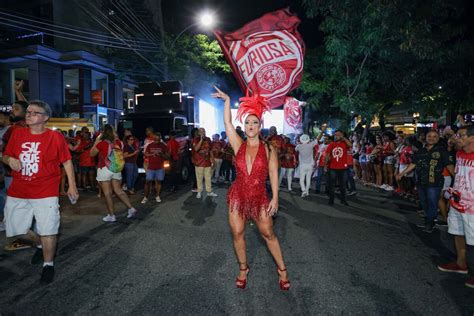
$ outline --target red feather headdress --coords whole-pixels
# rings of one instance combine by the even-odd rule
[[[260,121],[264,112],[270,112],[270,106],[267,99],[257,94],[250,96],[248,95],[239,99],[240,102],[236,119],[243,123],[244,117],[250,115],[255,115]]]

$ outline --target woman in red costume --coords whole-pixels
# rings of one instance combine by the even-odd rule
[[[257,226],[261,235],[266,242],[267,246],[275,261],[279,278],[279,285],[281,290],[289,290],[290,285],[279,242],[273,231],[273,223],[272,216],[278,211],[278,159],[276,150],[270,145],[263,142],[259,137],[261,125],[261,119],[263,112],[268,110],[268,105],[262,97],[258,96],[241,98],[237,117],[240,121],[244,118],[245,133],[247,138],[246,142],[238,135],[232,122],[229,96],[215,87],[217,92],[212,94],[213,97],[224,100],[224,123],[229,142],[236,154],[235,161],[237,172],[236,180],[229,189],[227,200],[229,208],[229,222],[232,233],[235,252],[239,263],[240,273],[236,280],[236,287],[245,289],[247,282],[247,277],[250,269],[247,263],[245,233],[245,225],[248,220],[253,220]],[[266,180],[269,175],[272,192],[272,200],[268,198],[266,190]]]

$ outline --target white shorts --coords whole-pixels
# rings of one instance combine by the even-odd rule
[[[399,167],[399,173],[403,172],[404,170],[408,168],[409,165],[407,164],[400,164]],[[414,172],[412,170],[411,172],[405,175],[405,177],[412,177],[414,176]]]
[[[451,176],[444,176],[444,181],[442,191],[445,191],[446,190],[451,186],[452,180]]]
[[[35,226],[35,230],[38,235],[42,236],[57,235],[60,223],[60,214],[59,210],[58,197],[51,197],[39,199],[24,199],[7,196],[5,207],[6,236],[9,237],[26,234],[30,229],[34,218],[36,221]]]
[[[452,207],[450,209],[448,216],[448,232],[453,235],[465,236],[466,242],[469,246],[470,245],[474,246],[474,214],[461,213]]]
[[[100,182],[107,181],[111,181],[112,179],[119,180],[119,181],[122,180],[122,175],[119,171],[119,173],[114,173],[110,171],[107,167],[103,167],[99,169],[98,168],[97,173],[96,180]]]

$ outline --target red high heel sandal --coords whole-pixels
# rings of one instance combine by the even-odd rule
[[[289,280],[283,281],[284,280],[279,280],[279,286],[282,291],[288,291],[290,289],[291,285]],[[281,269],[278,267],[277,266],[278,274],[280,277],[280,273],[278,272],[285,272],[287,268]]]
[[[236,287],[240,289],[245,289],[246,287],[247,281],[247,277],[246,279],[242,279],[236,278]],[[248,276],[250,269],[248,265],[246,265],[245,269],[239,268],[240,271],[246,271],[246,276]]]

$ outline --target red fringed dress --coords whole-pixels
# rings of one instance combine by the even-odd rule
[[[266,212],[269,205],[269,201],[266,190],[266,180],[269,174],[268,161],[264,143],[260,143],[250,174],[248,172],[245,158],[247,143],[243,142],[237,153],[235,160],[237,175],[235,182],[231,186],[228,192],[227,201],[231,212],[237,211],[240,216],[246,220],[257,219],[261,216],[262,212]]]

